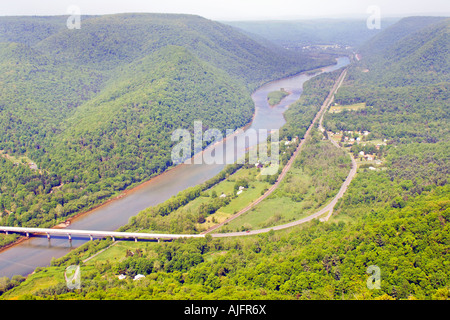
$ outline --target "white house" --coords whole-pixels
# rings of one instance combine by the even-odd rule
[[[139,274],[135,276],[133,280],[141,280],[139,279],[145,278],[145,276],[141,274]]]

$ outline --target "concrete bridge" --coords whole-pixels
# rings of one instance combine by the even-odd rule
[[[136,241],[140,239],[170,240],[182,238],[188,238],[203,237],[206,235],[200,234],[168,234],[150,233],[128,232],[102,231],[83,230],[67,229],[36,228],[14,227],[0,226],[0,232],[10,233],[18,233],[25,234],[28,238],[31,234],[46,235],[49,240],[52,235],[57,236],[66,236],[71,241],[73,236],[88,237],[92,240],[95,238],[102,238],[111,237],[114,242],[116,238],[122,238],[133,239]]]

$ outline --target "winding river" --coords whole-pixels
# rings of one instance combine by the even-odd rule
[[[196,164],[188,165],[182,164],[144,183],[130,192],[125,193],[124,196],[109,202],[73,220],[68,229],[95,230],[109,231],[117,229],[121,226],[127,224],[130,218],[149,206],[153,206],[166,200],[184,189],[202,183],[218,174],[224,168],[225,164]],[[53,258],[61,257],[90,239],[73,237],[70,243],[67,238],[52,237],[50,241],[45,237],[32,237],[0,253],[0,276],[27,275],[34,271],[36,267],[48,266]],[[303,83],[320,73],[309,75],[302,73],[297,75],[270,82],[257,89],[252,95],[255,106],[255,116],[249,128],[256,129],[278,129],[284,125],[285,121],[283,114],[290,104],[298,100],[303,90]],[[267,93],[283,88],[292,93],[276,107],[270,108],[267,101]],[[337,58],[337,64],[323,68],[321,72],[331,72],[348,65],[351,61],[346,57]]]

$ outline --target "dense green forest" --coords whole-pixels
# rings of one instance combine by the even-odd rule
[[[329,129],[334,132],[341,130],[366,130],[374,133],[375,137],[402,143],[419,142],[434,142],[448,140],[449,130],[448,122],[449,118],[448,102],[449,96],[449,74],[450,70],[448,40],[449,19],[420,17],[403,19],[397,24],[387,29],[385,37],[378,36],[361,48],[361,60],[350,69],[346,81],[336,96],[336,102],[343,106],[360,102],[373,107],[355,111],[346,111],[325,117],[325,122]]]
[[[111,243],[94,241],[63,258],[53,261],[53,267],[47,268],[30,277],[22,286],[34,289],[24,294],[20,285],[4,297],[55,299],[55,295],[60,299],[225,299],[347,299],[444,299],[449,297],[448,278],[450,267],[447,257],[449,244],[449,186],[427,188],[419,195],[402,182],[392,181],[389,172],[362,171],[342,201],[336,220],[331,223],[321,223],[316,220],[301,227],[296,227],[288,231],[272,232],[253,237],[218,239],[187,240],[161,244],[143,243],[138,246],[130,245],[117,256],[117,260],[103,259],[82,265],[81,261],[84,253],[95,252]],[[82,289],[74,291],[68,290],[63,279],[43,289],[37,284],[45,278],[63,274],[64,266],[80,262],[84,271]],[[367,267],[376,264],[381,270],[381,289],[369,290],[366,285]],[[137,274],[147,275],[144,279],[135,282],[131,279]],[[117,274],[126,274],[129,280],[118,280]],[[14,286],[17,280],[5,281],[5,286]]]
[[[363,102],[373,107],[325,114],[324,125],[329,131],[350,130],[369,130],[371,139],[387,140],[382,154],[386,158],[381,169],[373,170],[361,166],[342,199],[337,203],[331,220],[327,222],[317,220],[286,230],[245,237],[188,239],[164,243],[115,244],[96,259],[83,262],[91,254],[111,244],[109,240],[91,242],[60,259],[54,260],[51,267],[40,270],[27,279],[0,279],[0,291],[7,291],[3,298],[40,299],[337,299],[450,299],[450,263],[449,259],[450,237],[449,137],[448,74],[448,50],[439,46],[449,33],[450,19],[416,17],[401,20],[361,48],[361,59],[349,67],[346,78],[335,99],[341,105]],[[307,126],[325,98],[338,72],[311,80],[305,85],[302,100],[286,112],[286,125],[281,132],[282,137],[302,137]],[[84,271],[81,290],[67,290],[63,276],[64,266],[80,263]],[[381,272],[379,289],[370,289],[367,285],[369,266],[377,266]],[[308,152],[327,152],[325,141],[319,140]],[[376,42],[385,46],[380,52],[368,50]],[[324,159],[318,159],[318,167],[325,175]],[[315,159],[303,159],[303,167],[315,163]],[[132,281],[136,274],[146,275],[142,280]],[[344,157],[336,154],[336,163],[344,162]],[[120,273],[128,277],[124,280],[117,279]],[[191,190],[193,198],[201,191]]]
[[[69,30],[66,26],[67,17],[0,17],[0,179],[0,223],[4,225],[49,227],[118,194],[122,190],[136,185],[160,173],[171,166],[170,152],[173,144],[170,140],[170,133],[177,128],[193,129],[193,120],[202,120],[204,128],[233,129],[242,127],[251,120],[254,107],[250,95],[252,90],[263,83],[276,78],[331,63],[329,59],[314,59],[307,56],[290,54],[253,40],[232,27],[191,15],[141,14],[121,14],[101,16],[83,16],[81,29]]]

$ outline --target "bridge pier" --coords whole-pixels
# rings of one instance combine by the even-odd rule
[[[47,233],[47,239],[50,240],[50,238],[51,238],[49,233]]]
[[[137,237],[134,238],[135,242],[137,242]]]
[[[112,236],[112,241],[115,242],[115,238],[116,237]]]
[[[68,237],[69,241],[73,241],[72,240],[71,234],[68,234]]]
[[[89,235],[90,239],[91,242],[93,240],[93,236],[91,235]]]
[[[26,232],[26,237],[29,238],[29,232]]]

